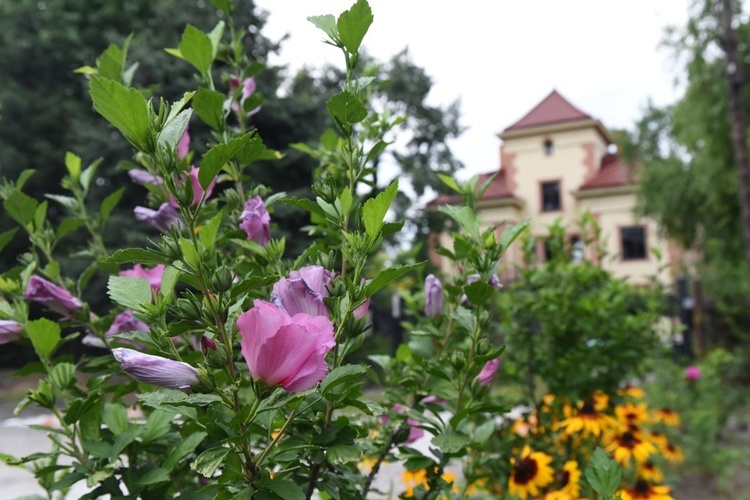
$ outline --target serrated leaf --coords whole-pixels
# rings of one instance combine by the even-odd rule
[[[304,198],[288,197],[280,201],[284,204],[301,208],[309,212],[325,217],[325,213],[321,207],[316,203],[312,200]]]
[[[161,147],[169,151],[175,151],[179,142],[188,126],[192,112],[191,108],[180,112],[175,118],[168,122],[158,135],[157,144]]]
[[[236,154],[236,160],[245,165],[262,160],[277,160],[283,157],[283,154],[278,151],[267,148],[259,135],[255,134],[248,143],[243,146]]]
[[[223,212],[219,212],[204,226],[200,229],[199,236],[201,243],[205,246],[208,251],[210,251],[214,248],[219,228],[223,219]]]
[[[166,266],[163,274],[162,279],[160,291],[164,297],[169,297],[173,291],[179,276],[179,270],[172,266]]]
[[[194,432],[181,439],[177,445],[172,449],[171,453],[167,456],[162,465],[168,470],[170,470],[182,460],[194,451],[201,442],[206,438],[208,434],[204,432]]]
[[[389,268],[379,273],[365,288],[365,296],[369,298],[382,288],[405,274],[422,266],[427,262],[425,261],[422,262],[403,266],[395,268]]]
[[[227,456],[230,452],[230,448],[220,447],[216,447],[205,451],[198,456],[191,464],[191,468],[205,477],[210,478],[223,463]]]
[[[223,94],[203,87],[199,87],[192,103],[192,107],[200,119],[210,127],[215,130],[220,131],[224,129],[224,116],[223,105],[227,97]]]
[[[3,202],[3,206],[7,214],[11,216],[14,220],[24,227],[30,223],[33,219],[35,211],[38,205],[37,201],[20,191],[16,190],[11,192]]]
[[[169,262],[162,254],[155,250],[135,248],[128,248],[118,250],[108,257],[100,261],[104,264],[115,264],[136,263],[140,263],[144,265],[148,265],[165,264]]]
[[[395,181],[374,198],[367,200],[363,206],[362,211],[362,217],[366,232],[371,239],[375,239],[383,225],[384,219],[398,191],[398,180]]]
[[[491,297],[496,289],[483,281],[476,281],[464,287],[464,291],[469,301],[475,305],[482,305]]]
[[[31,342],[40,359],[46,359],[52,354],[59,343],[61,338],[61,329],[59,323],[50,320],[46,318],[41,318],[37,320],[27,322],[26,327],[26,331]]]
[[[339,39],[335,16],[329,14],[327,15],[313,16],[307,17],[307,20],[326,33],[334,43],[338,43]]]
[[[148,280],[144,278],[137,278],[129,276],[110,276],[108,283],[108,296],[115,302],[129,309],[137,310],[141,308],[141,305],[151,302],[152,296],[151,287]]]
[[[165,389],[136,395],[138,399],[144,405],[158,408],[162,405],[178,405],[207,406],[213,403],[222,401],[220,396],[213,394],[187,394],[175,389]]]
[[[149,142],[150,132],[150,122],[147,104],[143,95],[136,89],[126,88],[118,82],[94,75],[90,79],[89,88],[95,109],[110,123],[118,129],[129,142],[139,149],[148,153],[152,152]]]
[[[325,396],[336,386],[360,377],[362,374],[366,373],[369,368],[367,365],[344,365],[335,368],[322,380],[320,387],[320,392]]]
[[[201,162],[198,177],[201,186],[206,189],[226,163],[237,154],[237,152],[250,142],[255,132],[250,132],[233,139],[227,143],[219,144],[211,148],[204,156]]]
[[[285,479],[277,478],[269,478],[265,485],[280,498],[286,500],[303,500],[307,497],[300,486],[293,482]]]
[[[358,97],[350,92],[343,91],[332,96],[326,103],[326,107],[331,116],[338,119],[341,123],[345,125],[347,130],[354,124],[359,122],[365,119],[368,113]]]
[[[178,101],[173,102],[170,107],[170,111],[165,123],[168,123],[175,119],[180,112],[182,112],[185,107],[191,100],[195,96],[196,92],[192,91],[190,92],[185,92],[182,98]]]
[[[102,416],[102,421],[116,436],[126,431],[128,427],[128,423],[127,408],[121,404],[113,403],[105,403],[104,410]]]
[[[464,449],[472,440],[466,434],[455,432],[450,432],[448,433],[439,434],[433,438],[431,442],[445,453],[457,453]]]
[[[206,74],[213,61],[213,45],[209,36],[194,26],[187,24],[178,47],[181,58],[191,64],[202,74]]]
[[[50,199],[59,203],[67,209],[73,212],[78,206],[78,201],[73,197],[60,195],[50,194],[45,194],[45,197]]]
[[[56,237],[58,240],[69,234],[73,232],[80,227],[85,224],[85,220],[75,217],[69,217],[62,220],[56,230]],[[1,250],[1,244],[0,247]]]
[[[605,498],[613,497],[619,486],[622,478],[621,468],[618,463],[614,460],[601,448],[597,447],[588,466],[586,468],[584,473],[586,478],[592,487],[596,491]]]
[[[70,387],[74,382],[75,366],[71,363],[56,363],[50,371],[49,379],[53,386],[59,390],[64,390]]]
[[[36,230],[40,231],[44,229],[44,225],[46,218],[47,210],[48,206],[48,202],[45,200],[38,205],[34,213],[34,225]]]
[[[125,188],[123,187],[109,195],[102,201],[99,213],[100,220],[105,223],[112,211],[117,205],[121,199],[124,193]]]
[[[459,223],[459,224],[474,241],[480,241],[480,235],[479,224],[475,213],[471,208],[464,206],[445,205],[439,207],[438,211],[444,213]]]
[[[370,6],[366,0],[358,0],[351,8],[340,15],[337,23],[338,33],[341,41],[346,48],[352,53],[357,53],[364,37],[373,21],[373,16]]]
[[[347,463],[359,460],[362,454],[362,450],[358,447],[353,445],[334,445],[326,450],[326,460],[330,463],[335,465]]]
[[[142,486],[155,484],[171,480],[169,472],[166,468],[157,467],[146,472],[138,477],[137,484]]]
[[[524,230],[526,230],[530,223],[528,219],[514,225],[508,227],[504,229],[502,234],[500,238],[500,242],[502,251],[505,252],[510,245],[517,239]]]
[[[12,241],[15,234],[18,230],[18,228],[16,228],[3,232],[0,236],[0,251],[2,251],[5,246]]]

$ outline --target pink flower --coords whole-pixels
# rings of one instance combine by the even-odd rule
[[[186,363],[143,353],[127,348],[114,348],[112,352],[116,360],[120,363],[123,370],[141,381],[167,388],[184,389],[191,387],[199,383],[197,369]]]
[[[258,196],[254,196],[246,201],[244,209],[239,219],[241,229],[244,230],[250,240],[254,241],[265,248],[270,240],[270,216],[262,199]]]
[[[438,278],[431,274],[426,277],[424,286],[425,308],[425,315],[428,317],[435,317],[442,314],[443,306],[443,294],[442,283]]]
[[[253,308],[239,316],[237,326],[241,336],[241,351],[254,380],[262,380],[267,386],[280,386],[291,392],[303,391],[314,386],[323,379],[328,372],[328,365],[325,359],[326,353],[335,346],[333,326],[328,317],[316,316],[302,313],[291,316],[285,311],[268,302],[255,299]]]
[[[149,332],[150,329],[148,324],[134,317],[133,312],[129,310],[125,310],[117,315],[105,335],[109,337],[120,333],[139,332]],[[129,344],[142,349],[144,346],[140,343],[124,339],[120,339],[121,342]]]
[[[11,342],[20,338],[23,328],[21,324],[15,321],[11,320],[0,320],[0,345],[6,344]]]
[[[326,287],[331,282],[331,273],[327,270],[320,266],[308,266],[296,271],[291,271],[288,278],[282,278],[274,285],[270,300],[279,307],[287,311],[289,315],[304,313],[315,316],[328,316],[328,310],[322,299],[330,294]]]
[[[495,376],[498,369],[500,360],[499,358],[495,358],[486,362],[482,369],[476,378],[481,385],[485,386],[491,384]]]
[[[205,197],[204,194],[204,190],[200,183],[198,175],[199,175],[199,169],[192,165],[189,174],[181,174],[183,182],[187,182],[188,178],[191,183],[193,195],[193,198],[190,205],[194,207],[200,203],[202,199],[206,199],[210,197],[216,183],[216,179],[212,180],[205,192]],[[170,195],[170,202],[176,209],[179,205],[172,195]]]
[[[139,206],[135,207],[134,212],[136,220],[147,222],[160,231],[165,232],[169,231],[172,225],[175,224],[179,227],[183,226],[176,209],[170,204],[165,202],[160,206],[158,210],[154,210],[144,207]]]
[[[79,299],[73,297],[69,291],[42,278],[34,275],[30,277],[27,287],[23,295],[24,299],[42,304],[63,315],[68,318],[70,313],[82,309],[82,304]]]
[[[143,169],[134,168],[128,171],[128,174],[133,182],[140,185],[144,185],[148,184],[155,185],[161,185],[165,182],[161,176],[153,174]]]
[[[685,370],[684,375],[687,380],[691,382],[695,382],[701,378],[702,374],[701,369],[697,366],[688,366]]]
[[[186,129],[177,145],[177,155],[178,159],[182,160],[188,155],[190,147],[190,136],[187,129]]]
[[[353,315],[355,319],[360,319],[368,315],[369,308],[371,299],[368,298],[359,306],[353,311]]]
[[[239,104],[236,102],[232,102],[232,109],[236,112],[244,108],[245,101],[256,92],[257,86],[254,77],[249,77],[244,80],[241,98]],[[230,90],[239,87],[239,79],[233,76],[230,80]],[[253,115],[259,111],[261,107],[257,107],[247,112],[247,116]]]
[[[145,268],[140,264],[136,264],[133,269],[120,271],[119,276],[128,276],[138,278],[144,278],[148,280],[153,291],[155,292],[160,291],[162,279],[166,266],[162,264],[158,265],[151,269]]]

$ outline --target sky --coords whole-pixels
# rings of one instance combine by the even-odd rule
[[[461,122],[467,130],[450,147],[467,168],[456,176],[463,180],[474,174],[497,170],[499,166],[499,132],[519,119],[554,89],[583,111],[600,120],[609,128],[631,128],[650,99],[659,106],[675,101],[681,93],[674,83],[681,69],[670,48],[660,48],[666,26],[683,27],[687,20],[689,0],[465,0],[461,2],[440,0],[369,0],[375,20],[363,42],[366,51],[383,61],[407,47],[414,62],[424,68],[434,83],[428,102],[446,105],[458,99],[461,103]],[[288,34],[280,55],[270,60],[275,64],[287,64],[293,70],[306,66],[317,67],[329,62],[343,67],[341,51],[322,43],[324,34],[307,20],[308,16],[330,14],[337,16],[353,4],[354,0],[256,0],[256,4],[269,14],[264,34],[274,40]]]

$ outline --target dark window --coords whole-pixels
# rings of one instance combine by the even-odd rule
[[[620,229],[622,256],[622,260],[639,260],[646,259],[646,250],[645,227],[641,226],[634,226],[630,227],[624,227]]]
[[[553,182],[545,182],[541,184],[542,208],[542,212],[560,211],[560,184],[558,180]]]
[[[553,154],[554,149],[554,145],[552,140],[550,139],[546,139],[543,144],[544,148],[544,151],[545,155],[549,156]]]

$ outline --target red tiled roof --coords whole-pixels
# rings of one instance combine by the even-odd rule
[[[505,129],[506,132],[509,131],[540,126],[580,120],[589,120],[593,118],[574,106],[555,90],[554,90],[536,106],[519,120]]]
[[[602,158],[600,167],[595,176],[580,187],[580,190],[622,186],[630,184],[635,180],[628,165],[623,162],[617,155],[611,154],[607,154]]]
[[[481,200],[488,200],[512,197],[513,194],[507,185],[505,171],[506,170],[500,169],[499,172],[495,172],[480,174],[477,184],[477,190],[482,187],[485,182],[493,175],[497,174],[485,192]],[[442,194],[427,204],[431,205],[452,204],[461,203],[461,197],[457,195]]]

